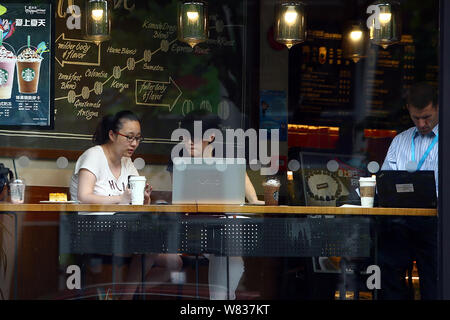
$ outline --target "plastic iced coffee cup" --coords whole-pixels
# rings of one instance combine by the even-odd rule
[[[278,205],[279,195],[280,181],[276,179],[269,179],[263,183],[265,205],[270,206],[274,206]]]
[[[13,51],[12,47],[4,43],[0,47],[0,99],[10,99],[13,85],[15,67],[17,59]],[[6,45],[12,50],[9,50],[4,46]]]
[[[374,177],[366,177],[368,178],[361,177],[359,181],[360,187],[361,206],[364,207],[373,207],[374,203],[374,199],[376,186],[376,178]]]
[[[25,191],[25,184],[22,180],[18,179],[17,179],[10,183],[10,187],[11,201],[12,203],[19,204],[24,203]]]
[[[27,47],[23,49],[17,57],[17,75],[19,91],[21,93],[37,93],[39,84],[39,80],[40,68],[43,58],[36,52],[36,48],[32,47]]]
[[[146,183],[146,177],[144,176],[131,176],[129,179],[129,186],[131,194],[131,204],[134,205],[143,205],[144,203],[144,195]]]

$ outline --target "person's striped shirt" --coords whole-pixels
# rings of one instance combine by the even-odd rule
[[[412,161],[411,145],[413,136],[414,136],[415,150],[415,156],[416,162],[419,162],[426,151],[439,131],[439,125],[436,125],[430,133],[426,135],[420,135],[415,126],[397,135],[393,140],[390,146],[383,164],[382,170],[407,170],[407,164]],[[438,143],[436,143],[423,164],[420,170],[432,170],[435,172],[436,192],[438,191]]]

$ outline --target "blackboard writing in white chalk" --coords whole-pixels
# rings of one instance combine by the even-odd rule
[[[222,117],[224,129],[242,127],[251,99],[247,97],[250,83],[255,83],[249,75],[252,71],[247,66],[247,58],[255,40],[248,38],[247,12],[258,12],[248,10],[248,4],[239,0],[228,1],[222,0],[209,4],[209,40],[193,48],[177,39],[177,7],[179,0],[166,1],[135,1],[126,8],[115,1],[111,11],[111,40],[96,43],[85,38],[83,29],[69,29],[67,25],[71,15],[67,10],[67,1],[60,1],[57,10],[55,29],[55,95],[55,130],[24,133],[10,132],[0,132],[8,139],[0,141],[0,145],[15,144],[47,149],[84,150],[91,146],[91,137],[102,116],[127,109],[136,113],[141,120],[144,139],[136,152],[145,154],[168,155],[174,144],[171,140],[171,134],[179,125],[182,118],[192,110],[205,109]],[[84,1],[74,1],[74,5],[79,5],[82,13],[84,9]],[[25,140],[22,135],[28,135]]]

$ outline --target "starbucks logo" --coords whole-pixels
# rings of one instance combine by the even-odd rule
[[[274,192],[273,196],[274,200],[278,201],[279,199],[279,192],[277,191],[275,192]]]
[[[8,73],[5,69],[0,69],[0,85],[5,85],[7,83],[9,74]]]
[[[22,70],[22,76],[23,80],[28,82],[32,81],[35,77],[35,71],[33,69],[29,68],[26,68]]]

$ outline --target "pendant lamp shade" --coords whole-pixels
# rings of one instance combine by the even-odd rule
[[[289,2],[282,2],[276,5],[274,33],[276,41],[285,45],[289,50],[294,45],[306,41],[306,29],[305,6],[302,2],[296,1]]]
[[[86,38],[93,41],[97,43],[110,39],[110,28],[111,26],[110,7],[107,0],[88,0],[86,4],[87,11],[86,20]]]
[[[368,11],[373,12],[373,13],[369,18],[368,24],[369,32],[369,37],[372,43],[382,46],[385,50],[390,45],[400,42],[401,36],[401,15],[399,2],[395,1],[378,1],[369,6]]]
[[[207,40],[208,36],[208,12],[207,3],[200,1],[184,1],[179,4],[178,15],[178,40],[189,44],[192,48],[196,45]]]
[[[361,59],[366,57],[366,51],[368,40],[368,36],[367,32],[363,27],[361,23],[357,22],[353,22],[348,25],[345,29],[343,35],[343,52],[344,58],[350,59],[357,63]]]

